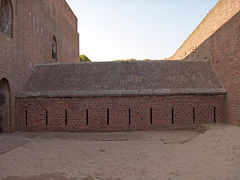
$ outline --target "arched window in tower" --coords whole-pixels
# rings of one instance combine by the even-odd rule
[[[53,36],[52,41],[52,59],[56,61],[57,61],[57,43],[56,38],[57,37]]]
[[[13,18],[13,11],[11,0],[0,0],[0,32],[8,36],[8,37],[12,37]]]

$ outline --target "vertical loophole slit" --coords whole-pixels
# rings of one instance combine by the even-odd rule
[[[48,126],[48,111],[46,109],[46,115],[45,113],[46,117],[46,126]]]
[[[193,123],[195,123],[195,107],[193,107]]]
[[[150,108],[150,124],[152,125],[153,124],[152,113],[152,108]]]
[[[174,124],[174,108],[172,108],[172,124]]]
[[[86,125],[88,125],[89,124],[88,119],[89,118],[88,115],[88,108],[86,111]]]
[[[216,123],[216,107],[214,107],[214,123]]]
[[[131,125],[131,109],[129,107],[129,125]]]
[[[26,109],[25,114],[25,125],[28,126],[28,111]]]
[[[68,113],[66,109],[65,111],[65,125],[69,124],[68,123]]]
[[[109,109],[107,109],[107,125],[109,125]]]

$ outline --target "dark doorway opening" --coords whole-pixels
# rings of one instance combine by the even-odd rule
[[[0,82],[0,132],[8,132],[9,130],[10,108],[10,88],[9,83],[7,79],[2,79]]]

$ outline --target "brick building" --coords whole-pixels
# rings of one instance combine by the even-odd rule
[[[120,131],[133,130],[160,129],[167,128],[167,129],[191,126],[202,122],[209,123],[224,122],[225,95],[226,91],[222,86],[209,62],[205,60],[198,61],[148,61],[87,63],[42,65],[37,66],[25,85],[22,91],[18,94],[16,102],[17,105],[18,129],[22,131]]]
[[[1,131],[8,132],[16,129],[15,112],[15,95],[22,87],[33,68],[35,64],[63,62],[77,62],[79,54],[79,36],[77,30],[77,19],[68,5],[64,0],[0,0],[0,123]]]
[[[228,123],[240,126],[240,0],[220,0],[199,25],[170,59],[208,59],[216,71],[217,74],[227,91],[226,102],[226,116],[225,118]]]
[[[78,58],[78,43],[77,20],[69,7],[64,0],[0,0],[0,61],[1,65],[0,80],[0,124],[3,131],[15,130],[28,131],[119,131],[134,130],[183,128],[199,123],[205,122],[209,123],[226,122],[236,125],[240,125],[240,48],[240,0],[220,0],[196,29],[170,59],[177,59],[172,61],[117,62],[87,63],[80,64],[76,62]]]

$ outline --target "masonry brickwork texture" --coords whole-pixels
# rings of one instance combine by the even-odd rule
[[[200,123],[216,123],[227,122],[240,126],[240,34],[240,0],[220,0],[196,29],[170,59],[183,60],[183,61],[118,62],[112,63],[99,63],[71,64],[78,61],[79,47],[77,28],[77,19],[67,4],[64,0],[12,0],[13,10],[13,30],[11,36],[0,33],[0,79],[5,78],[0,84],[4,84],[3,92],[8,89],[8,81],[10,85],[10,102],[11,100],[9,130],[32,131],[111,131],[148,130],[184,128]],[[56,37],[57,50],[57,63],[72,62],[67,64],[48,64],[56,62],[52,57],[52,45],[53,37]],[[195,59],[195,61],[186,61],[189,59]],[[208,61],[198,59],[210,59]],[[9,95],[5,93],[2,97]]]
[[[224,123],[225,95],[186,95],[184,96],[150,96],[128,97],[107,97],[85,98],[25,98],[17,99],[18,130],[23,131],[91,131],[118,131],[141,130],[148,130],[171,129],[191,127],[195,124],[204,123]]]
[[[217,74],[224,86],[227,91],[226,106],[226,120],[228,123],[240,126],[240,58],[240,0],[220,0],[217,5],[213,8],[203,21],[189,37],[179,49],[172,57],[174,59],[209,59]]]
[[[205,60],[197,61],[145,61],[123,62],[82,63],[68,64],[38,65],[29,78],[23,89],[17,96],[16,107],[17,105],[17,113],[18,129],[22,131],[117,131],[171,129],[192,126],[199,123],[205,123],[224,122],[225,94],[226,93],[209,62]]]
[[[232,17],[238,13],[239,13],[240,7],[240,0],[219,0],[212,10],[210,10],[206,17],[203,20],[191,34],[174,54],[170,59],[173,60],[181,59],[185,59],[189,54],[193,52],[203,43],[210,37],[220,28],[229,21]],[[221,36],[225,36],[224,34]]]
[[[57,42],[57,62],[78,62],[79,50],[79,36],[77,32],[77,19],[68,5],[64,0],[11,0],[13,13],[13,23],[12,38],[0,32],[0,79],[5,78],[9,81],[11,94],[10,97],[11,101],[10,114],[13,117],[9,119],[10,122],[8,131],[12,131],[16,129],[15,119],[15,95],[22,87],[33,68],[35,64],[50,63],[56,62],[52,58],[52,39],[55,35]]]

